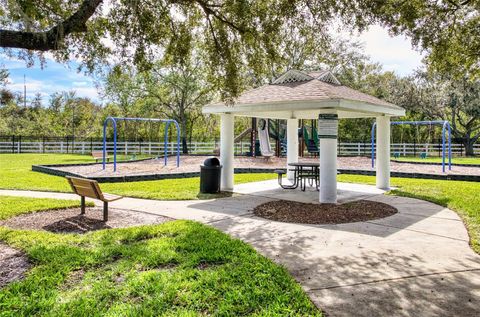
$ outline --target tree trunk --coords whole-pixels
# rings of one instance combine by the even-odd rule
[[[187,134],[187,119],[185,114],[182,110],[181,112],[181,130],[182,148],[182,153],[184,154],[188,154]]]
[[[79,33],[87,31],[86,23],[95,12],[97,8],[103,0],[84,0],[79,7],[77,11],[64,21],[53,27],[49,30],[44,32],[33,32],[12,30],[0,29],[0,47],[9,48],[18,48],[39,51],[47,51],[60,49],[64,41],[65,37],[72,33]]]
[[[474,156],[474,146],[475,142],[473,139],[469,138],[464,138],[463,141],[464,147],[465,145],[465,150],[466,156]]]

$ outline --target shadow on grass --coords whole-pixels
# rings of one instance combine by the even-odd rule
[[[390,191],[388,194],[391,195],[405,197],[418,199],[431,202],[439,205],[444,207],[448,207],[448,203],[452,200],[449,198],[444,196],[442,197],[435,197],[428,195],[416,194],[408,191],[404,191],[400,189],[395,189]]]

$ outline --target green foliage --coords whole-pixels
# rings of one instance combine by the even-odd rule
[[[4,104],[0,104],[0,135],[47,136],[71,136],[74,132],[77,137],[96,137],[101,135],[102,123],[106,115],[107,110],[94,103],[87,98],[76,97],[74,92],[63,92],[52,94],[47,107],[43,107],[41,97],[37,95],[25,108],[22,102],[9,102]]]
[[[365,23],[377,22],[385,26],[395,35],[404,34],[411,38],[414,45],[426,53],[426,61],[432,69],[442,73],[449,73],[457,79],[467,77],[472,80],[480,78],[480,27],[480,2],[472,0],[432,1],[417,1],[386,0],[382,1],[351,1],[351,7],[356,7],[354,14]]]
[[[432,72],[418,72],[415,76],[410,77],[410,82],[407,90],[404,91],[404,97],[411,102],[402,105],[414,116],[429,120],[448,120],[451,124],[453,136],[464,144],[468,155],[473,155],[473,144],[480,139],[480,82],[471,82],[464,77],[459,79],[455,79],[450,75],[441,74]]]
[[[29,198],[27,197],[5,196],[0,196],[0,220],[2,220],[22,214],[41,211],[55,209],[60,209],[74,207],[79,207],[80,205],[79,201],[52,199]],[[93,206],[92,202],[88,204]]]
[[[39,190],[46,191],[71,192],[70,187],[64,178],[31,171],[31,165],[42,164],[64,164],[92,162],[91,156],[73,155],[45,154],[0,154],[0,188],[7,189]],[[219,195],[199,195],[199,177],[193,178],[171,179],[164,180],[136,182],[114,183],[103,183],[99,185],[105,192],[122,195],[143,198],[167,200],[208,199],[225,196],[223,194]],[[275,178],[275,174],[236,174],[235,179],[236,184],[264,180]]]
[[[230,315],[281,316],[322,316],[286,270],[260,255],[243,242],[233,239],[213,228],[190,221],[175,221],[160,225],[98,231],[83,235],[59,234],[37,231],[23,231],[0,228],[0,240],[25,251],[34,266],[23,281],[15,282],[0,290],[0,299],[3,315],[93,316],[114,315],[145,316],[149,315],[164,316],[198,316],[202,315],[221,316]]]
[[[429,201],[451,209],[457,212],[464,221],[470,236],[470,243],[474,251],[480,254],[480,183],[476,182],[448,181],[417,179],[401,178],[391,178],[391,185],[396,188],[389,193],[396,195],[415,198]],[[345,182],[362,183],[375,184],[375,177],[370,176],[350,175],[339,175],[338,180]]]
[[[279,63],[285,65],[285,57],[290,56],[300,48],[309,54],[328,51],[332,44],[330,30],[333,21],[343,20],[350,26],[351,14],[335,1],[309,2],[302,0],[274,0],[247,2],[242,1],[210,2],[201,0],[190,2],[176,2],[159,0],[143,2],[122,1],[112,6],[96,8],[96,14],[88,19],[85,29],[68,35],[64,40],[62,34],[58,34],[53,55],[60,61],[66,61],[74,57],[82,57],[83,66],[92,72],[113,56],[123,64],[135,66],[140,71],[150,69],[159,56],[164,64],[177,65],[192,56],[206,66],[207,81],[221,88],[223,99],[229,99],[238,95],[253,78],[268,78]],[[72,15],[79,7],[80,1],[40,0],[33,5],[31,1],[13,2],[8,0],[0,20],[0,28],[16,26],[16,30],[31,31],[33,26],[35,31],[46,31]],[[198,48],[198,54],[193,54],[194,48]],[[28,55],[19,55],[28,60]],[[294,63],[301,62],[301,58]]]
[[[5,86],[7,84],[9,75],[9,71],[7,69],[3,68],[5,66],[1,65],[0,66],[0,86]]]

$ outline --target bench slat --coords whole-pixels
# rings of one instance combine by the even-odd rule
[[[116,195],[110,194],[103,194],[104,199],[109,202],[121,199],[122,198],[124,197]]]
[[[76,193],[79,195],[88,197],[98,199],[100,199],[97,195],[93,188],[76,187]]]
[[[124,197],[116,195],[110,194],[106,194],[102,193],[97,181],[93,180],[79,178],[73,177],[67,177],[68,180],[71,186],[73,191],[79,195],[100,200],[106,202],[115,201]]]
[[[92,180],[77,178],[71,178],[75,186],[86,187],[94,188],[92,186]]]

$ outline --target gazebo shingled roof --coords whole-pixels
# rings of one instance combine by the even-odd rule
[[[228,105],[222,102],[215,103],[208,105],[203,108],[204,113],[219,113],[232,112],[236,115],[255,116],[265,116],[264,111],[270,113],[272,118],[277,117],[281,118],[288,115],[274,115],[273,112],[280,111],[296,111],[303,114],[295,116],[305,118],[316,118],[318,111],[309,116],[308,110],[319,110],[323,108],[329,109],[334,108],[339,109],[339,117],[372,117],[381,114],[396,116],[404,115],[404,109],[400,107],[375,97],[342,85],[329,71],[322,71],[306,73],[296,70],[290,70],[271,83],[248,91],[240,95],[235,101],[233,105]]]

